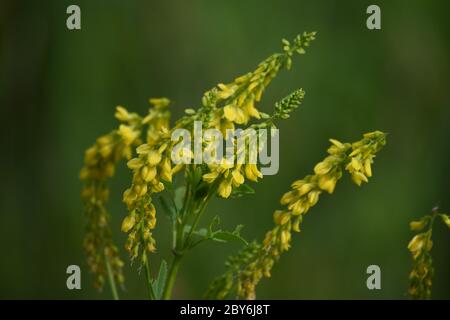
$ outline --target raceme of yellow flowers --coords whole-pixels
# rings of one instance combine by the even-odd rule
[[[261,63],[256,70],[238,78],[232,83],[227,85],[221,84],[204,94],[202,101],[203,106],[197,110],[189,109],[185,110],[187,115],[176,122],[173,128],[161,130],[158,139],[152,139],[152,143],[141,144],[136,150],[137,156],[129,161],[127,165],[133,172],[132,185],[125,191],[123,199],[129,209],[129,215],[123,220],[122,231],[129,233],[126,249],[130,252],[132,260],[136,258],[141,254],[141,261],[144,265],[147,260],[146,252],[152,252],[156,250],[155,241],[152,232],[156,225],[155,207],[152,203],[151,195],[165,190],[164,182],[172,182],[172,176],[184,168],[183,164],[172,165],[171,159],[174,143],[171,139],[172,131],[182,128],[192,131],[194,121],[202,121],[203,129],[214,128],[222,131],[234,128],[234,124],[246,124],[251,117],[259,119],[261,116],[254,104],[259,101],[264,90],[282,67],[290,67],[292,56],[294,52],[301,54],[314,38],[315,32],[304,34],[295,38],[292,45],[285,40],[283,53],[273,55]],[[217,188],[217,194],[224,198],[229,198],[233,188],[243,184],[246,178],[252,181],[256,181],[263,176],[259,171],[256,164],[227,164],[224,159],[219,165],[209,165],[209,172],[203,173],[203,180],[212,185],[217,179],[221,180]],[[283,103],[291,109],[283,111],[285,115],[294,109],[294,103],[299,104],[305,93],[301,90],[297,90]],[[262,124],[273,125],[273,121],[281,117],[277,114],[272,117],[262,114]],[[183,149],[184,154],[192,151]]]
[[[112,232],[109,226],[110,216],[106,208],[109,192],[108,181],[114,174],[119,161],[125,160],[132,176],[131,183],[123,194],[123,201],[127,208],[127,213],[122,222],[121,229],[128,235],[125,247],[132,261],[138,260],[138,264],[146,268],[150,299],[170,298],[179,263],[188,250],[205,240],[223,240],[224,231],[213,231],[214,220],[208,230],[197,228],[206,205],[213,195],[228,199],[236,194],[249,181],[259,181],[263,176],[261,167],[249,159],[245,152],[247,144],[239,146],[236,136],[229,137],[230,129],[242,129],[242,136],[250,135],[251,129],[274,129],[278,120],[288,119],[293,111],[302,103],[305,92],[300,88],[276,103],[272,114],[267,114],[258,109],[263,93],[281,69],[290,69],[294,53],[303,54],[315,37],[315,33],[304,32],[292,41],[282,40],[283,52],[271,55],[257,66],[256,70],[240,76],[229,83],[220,83],[203,94],[199,109],[185,109],[185,115],[170,125],[170,101],[166,98],[149,99],[151,107],[145,117],[128,111],[122,107],[117,107],[115,116],[121,122],[118,128],[99,138],[86,152],[80,177],[84,184],[81,194],[87,221],[84,243],[89,269],[95,276],[95,287],[102,288],[107,276],[114,292],[115,283],[123,284],[122,263],[118,248],[112,241]],[[234,291],[239,299],[256,299],[256,286],[263,277],[270,277],[273,266],[283,253],[289,249],[293,232],[299,232],[304,216],[318,201],[322,194],[334,192],[338,180],[347,172],[358,187],[368,181],[372,174],[372,166],[376,155],[386,143],[386,133],[375,131],[363,135],[362,139],[353,143],[344,143],[331,138],[327,157],[315,165],[313,173],[293,183],[290,190],[281,197],[282,208],[273,213],[274,227],[267,232],[263,241],[248,243],[239,236],[239,228],[226,236],[242,239],[246,246],[236,255],[229,258],[226,263],[227,269],[224,275],[214,280],[206,293],[206,298],[227,299]],[[420,233],[413,238],[408,247],[412,254],[414,262],[409,293],[414,298],[429,298],[433,272],[430,253],[431,247],[431,229],[435,217],[440,216],[446,224],[450,226],[450,217],[434,212],[418,221],[411,223],[411,229],[419,231],[428,226],[428,231]],[[221,160],[211,163],[196,164],[191,148],[182,148],[175,153],[177,142],[172,135],[180,129],[192,134],[200,121],[202,130],[215,129],[220,131],[226,139],[231,138],[234,144],[231,150],[238,160],[243,153],[246,158],[244,162]],[[156,198],[162,201],[161,208],[166,209],[163,196],[170,196],[173,208],[169,208],[172,223],[173,259],[166,278],[167,269],[162,262],[157,279],[152,277],[149,265],[149,254],[156,252],[157,247],[153,232],[157,225]],[[175,182],[184,182],[184,197],[177,206],[175,199]],[[210,149],[216,141],[205,139],[200,146],[201,151]],[[188,158],[188,163],[172,160]]]
[[[86,227],[86,233],[84,241],[84,246],[87,256],[87,260],[90,271],[95,275],[95,287],[102,288],[109,267],[113,276],[118,283],[122,284],[124,280],[122,272],[123,263],[119,256],[117,247],[113,244],[109,224],[109,214],[105,206],[109,196],[108,179],[114,176],[116,165],[120,160],[132,158],[133,148],[142,143],[141,136],[146,132],[147,138],[150,143],[157,138],[161,129],[168,126],[167,99],[153,99],[149,101],[155,106],[150,110],[148,115],[144,118],[135,113],[129,113],[125,108],[118,106],[115,116],[121,123],[119,128],[97,139],[95,144],[85,151],[84,165],[80,173],[80,178],[84,183],[81,193],[85,208],[84,210],[88,220]]]
[[[431,250],[433,246],[432,236],[433,224],[436,218],[440,217],[445,224],[450,228],[450,218],[448,215],[438,212],[440,208],[434,207],[430,215],[426,215],[419,220],[410,222],[410,230],[419,232],[426,228],[427,230],[419,233],[412,238],[408,245],[408,250],[410,251],[413,261],[413,267],[409,276],[410,284],[408,292],[411,298],[416,299],[431,299],[431,293],[432,281],[434,273],[434,269],[432,263]]]
[[[226,298],[229,294],[231,289],[236,287],[237,297],[245,299],[256,299],[255,288],[263,276],[270,277],[272,267],[283,252],[288,250],[290,246],[292,231],[299,232],[303,217],[309,210],[313,206],[317,203],[322,192],[333,193],[337,182],[341,178],[344,171],[348,171],[355,183],[360,186],[362,182],[367,182],[372,173],[371,167],[376,154],[386,144],[386,134],[379,131],[364,134],[363,139],[353,143],[342,143],[334,139],[330,139],[331,145],[328,150],[329,155],[314,167],[314,174],[292,183],[292,190],[284,194],[280,202],[287,207],[283,210],[276,210],[273,216],[275,227],[267,233],[261,246],[249,252],[242,253],[232,262],[227,264],[233,267],[223,276],[215,280],[206,294],[206,298]]]

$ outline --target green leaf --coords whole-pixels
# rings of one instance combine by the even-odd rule
[[[207,229],[205,228],[201,228],[199,229],[194,231],[193,234],[205,239],[209,238],[209,233]],[[191,225],[185,225],[184,228],[184,234],[189,233],[192,227]]]
[[[161,299],[164,290],[164,286],[166,282],[167,274],[167,270],[168,270],[166,261],[162,259],[160,266],[157,278],[153,281],[152,285],[156,296],[156,299]]]
[[[237,225],[235,229],[232,231],[221,230],[221,229],[214,230],[212,229],[220,223],[220,218],[216,215],[208,227],[208,229],[204,228],[199,229],[194,231],[193,234],[201,238],[199,240],[196,244],[204,241],[205,240],[210,240],[218,242],[225,243],[232,241],[242,242],[245,246],[249,243],[239,234],[244,226],[242,225]],[[191,225],[185,225],[184,229],[184,233],[189,233],[191,229]]]
[[[240,232],[243,227],[243,225],[238,225],[233,232],[219,230],[214,232],[211,236],[210,239],[218,242],[222,242],[237,241],[243,243],[244,245],[248,245],[248,243],[240,234]]]
[[[232,194],[231,192],[231,197],[236,198],[236,197],[240,197],[244,195],[250,194],[254,194],[255,192],[255,190],[253,188],[246,184],[242,184],[238,187],[233,189]]]
[[[213,232],[213,228],[219,225],[220,223],[220,217],[217,215],[216,215],[211,222],[208,228],[209,233],[208,234],[208,235],[212,235],[214,231]]]
[[[159,200],[161,205],[163,209],[163,211],[169,218],[172,222],[173,222],[176,216],[176,212],[174,208],[168,205],[168,204],[162,195],[161,197],[160,195]]]
[[[183,200],[186,190],[186,186],[182,185],[184,186],[180,186],[174,190],[174,203],[176,207],[177,212],[178,211],[181,209],[183,202],[184,198]]]

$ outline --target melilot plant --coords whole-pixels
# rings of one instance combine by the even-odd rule
[[[145,116],[129,112],[124,107],[118,107],[115,116],[121,123],[118,128],[99,138],[85,153],[85,164],[79,175],[83,181],[82,197],[88,222],[84,244],[90,270],[95,276],[95,286],[101,289],[108,278],[114,297],[118,298],[116,284],[123,284],[123,262],[113,241],[109,224],[110,216],[106,208],[108,197],[108,179],[113,176],[118,162],[126,159],[133,178],[122,196],[128,211],[121,228],[128,236],[125,246],[132,262],[144,270],[150,299],[170,299],[181,262],[190,251],[205,241],[240,241],[243,245],[241,252],[227,260],[225,273],[213,281],[205,294],[205,298],[217,299],[230,298],[254,299],[256,286],[263,277],[269,277],[275,263],[290,246],[293,232],[299,232],[304,216],[318,201],[322,194],[333,192],[338,181],[347,173],[358,186],[372,177],[372,166],[375,156],[386,143],[386,134],[376,131],[364,134],[360,140],[348,144],[331,138],[327,156],[314,167],[313,173],[293,183],[290,190],[281,197],[282,208],[273,213],[274,225],[261,242],[249,242],[242,238],[240,225],[230,232],[219,228],[219,216],[200,228],[203,215],[209,203],[215,196],[226,198],[242,196],[254,192],[248,181],[256,182],[262,179],[261,166],[250,160],[253,156],[250,150],[251,139],[237,140],[250,135],[251,130],[268,130],[272,132],[281,120],[288,119],[303,101],[305,92],[300,88],[276,103],[272,114],[263,113],[257,107],[266,88],[282,69],[290,69],[295,54],[302,55],[315,37],[315,32],[305,32],[291,41],[283,40],[283,52],[272,55],[258,65],[256,69],[241,76],[226,84],[221,83],[204,94],[199,109],[186,109],[185,115],[170,125],[169,98],[150,99],[151,108]],[[235,155],[233,162],[217,155],[217,140],[206,137],[198,147],[201,152],[216,156],[214,161],[199,164],[194,158],[194,149],[190,143],[178,148],[181,137],[175,133],[183,129],[192,134],[199,122],[202,130],[216,129],[231,142],[225,153]],[[173,257],[169,267],[163,260],[156,275],[151,270],[152,258],[157,252],[157,244],[153,233],[157,225],[157,207],[169,217],[172,229],[159,234],[171,238]],[[258,151],[265,147],[264,142],[258,141]],[[241,129],[239,135],[233,135],[234,129]]]
[[[435,207],[430,214],[424,216],[419,220],[410,222],[410,229],[419,233],[412,238],[408,245],[408,249],[411,254],[413,262],[413,267],[409,275],[410,284],[408,292],[412,299],[430,299],[431,297],[432,282],[434,274],[434,268],[432,263],[431,250],[433,246],[432,236],[434,223],[436,218],[440,218],[445,225],[450,228],[450,217],[444,213],[440,213],[438,207]]]

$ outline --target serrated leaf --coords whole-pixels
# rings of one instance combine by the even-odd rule
[[[241,229],[243,228],[243,225],[238,225],[233,232],[220,230],[213,232],[213,233],[210,238],[215,241],[221,242],[236,241],[242,242],[245,245],[249,244],[248,243],[240,234]]]
[[[162,260],[160,266],[157,278],[153,281],[152,286],[156,296],[156,299],[161,299],[164,290],[164,286],[166,282],[167,274],[167,264],[165,260]]]

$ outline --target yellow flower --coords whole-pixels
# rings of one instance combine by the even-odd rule
[[[323,162],[319,162],[314,168],[314,173],[318,175],[323,175],[328,173],[331,169],[332,168],[332,164],[328,161],[321,161]]]
[[[232,190],[231,181],[232,180],[226,179],[220,183],[218,190],[218,193],[220,196],[224,198],[228,198],[230,195]]]
[[[150,166],[154,166],[158,164],[161,160],[161,155],[158,151],[154,150],[151,150],[148,154],[148,162]]]
[[[119,120],[125,122],[130,121],[132,118],[131,114],[123,107],[121,106],[117,106],[116,109],[115,117]]]
[[[227,120],[231,122],[234,122],[238,124],[243,124],[247,122],[248,120],[243,110],[237,106],[233,104],[230,104],[224,107],[224,115]]]
[[[448,215],[442,214],[441,217],[443,221],[447,226],[448,227],[450,228],[450,217]]]
[[[133,128],[127,125],[122,124],[122,125],[119,126],[119,134],[122,138],[123,139],[125,144],[127,145],[131,145],[138,137],[139,136],[139,132],[138,131],[134,131]]]
[[[262,173],[260,172],[255,164],[246,164],[244,168],[245,175],[249,180],[254,181],[256,182],[258,179],[263,177]]]
[[[423,220],[415,221],[410,222],[410,229],[413,231],[419,231],[421,230],[427,225],[428,221],[429,220],[421,219]]]
[[[334,192],[334,189],[336,185],[337,181],[336,177],[328,174],[327,175],[323,175],[319,177],[318,186],[319,184],[320,189],[321,189],[330,193],[330,194]]]
[[[419,256],[425,244],[424,234],[419,234],[415,236],[414,236],[412,240],[410,241],[408,245],[408,249],[412,254],[415,259]]]
[[[133,169],[131,170],[136,170],[141,168],[144,164],[144,162],[139,158],[134,158],[130,160],[127,163],[128,168]]]
[[[126,233],[128,232],[134,227],[135,223],[135,217],[134,215],[130,215],[125,217],[122,223],[121,230]]]
[[[164,98],[153,98],[149,99],[149,103],[153,105],[157,109],[166,107],[170,104],[170,100],[168,98],[162,97]]]

